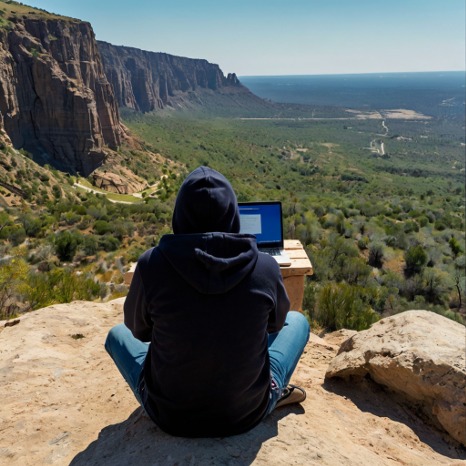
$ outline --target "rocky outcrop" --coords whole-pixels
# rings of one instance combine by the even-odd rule
[[[98,41],[98,45],[107,77],[112,84],[119,106],[143,112],[148,112],[176,105],[184,98],[189,98],[191,94],[200,93],[204,90],[223,92],[242,92],[246,94],[250,94],[248,90],[241,85],[235,74],[229,74],[225,77],[219,66],[202,59],[194,59],[175,56],[164,53],[151,52],[129,47],[115,46],[106,42]]]
[[[91,174],[93,185],[105,191],[120,194],[129,194],[141,191],[147,186],[147,182],[142,180],[138,182],[134,174],[129,170],[122,166],[114,167],[112,172],[105,170],[97,169]]]
[[[454,438],[466,446],[466,330],[464,326],[434,313],[426,311],[408,311],[381,320],[365,331],[360,332],[345,341],[341,347],[338,355],[330,364],[326,374],[327,378],[337,377],[354,380],[368,375],[376,382],[392,390],[427,413],[435,422],[439,424]]]
[[[91,24],[67,18],[57,18],[44,15],[19,16],[11,13],[9,27],[0,29],[0,110],[3,120],[3,126],[15,148],[23,148],[32,153],[35,159],[43,163],[48,163],[64,171],[88,175],[105,160],[105,147],[116,148],[120,145],[123,129],[120,124],[118,110],[111,86],[106,77],[98,51]]]
[[[306,388],[308,396],[301,406],[289,406],[278,409],[255,428],[244,434],[226,438],[186,439],[167,435],[144,416],[135,398],[103,347],[107,331],[122,320],[123,298],[107,303],[81,301],[53,306],[23,315],[8,324],[0,321],[0,427],[0,464],[12,466],[60,465],[88,466],[125,465],[134,463],[136,455],[138,465],[266,465],[392,466],[398,464],[417,466],[464,464],[466,453],[443,437],[438,430],[425,424],[385,392],[371,386],[341,386],[344,382],[336,381],[332,391],[324,380],[325,371],[347,333],[340,332],[320,338],[313,333],[291,381]]]

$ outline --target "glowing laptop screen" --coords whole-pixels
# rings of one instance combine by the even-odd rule
[[[280,202],[257,202],[253,203],[239,203],[240,221],[240,233],[246,233],[256,235],[258,247],[283,247],[282,209]]]

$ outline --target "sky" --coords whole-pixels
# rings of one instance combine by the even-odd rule
[[[202,58],[219,65],[224,73],[235,73],[239,76],[336,74],[434,71],[461,71],[466,69],[465,30],[465,0],[125,0],[22,0],[22,3],[41,8],[51,12],[88,21],[92,24],[97,39],[120,45],[193,58]]]

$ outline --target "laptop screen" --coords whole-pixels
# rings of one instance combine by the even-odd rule
[[[276,201],[270,201],[267,202],[238,203],[240,215],[240,233],[246,233],[256,235],[258,247],[283,247],[282,207],[280,202]]]

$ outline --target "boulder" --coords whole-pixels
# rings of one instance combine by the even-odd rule
[[[346,340],[341,346],[337,355],[330,363],[326,373],[326,378],[361,379],[368,375],[376,382],[402,396],[404,400],[422,409],[434,422],[442,427],[456,440],[466,446],[466,330],[463,325],[428,311],[408,311],[380,320],[369,329],[358,333]]]

